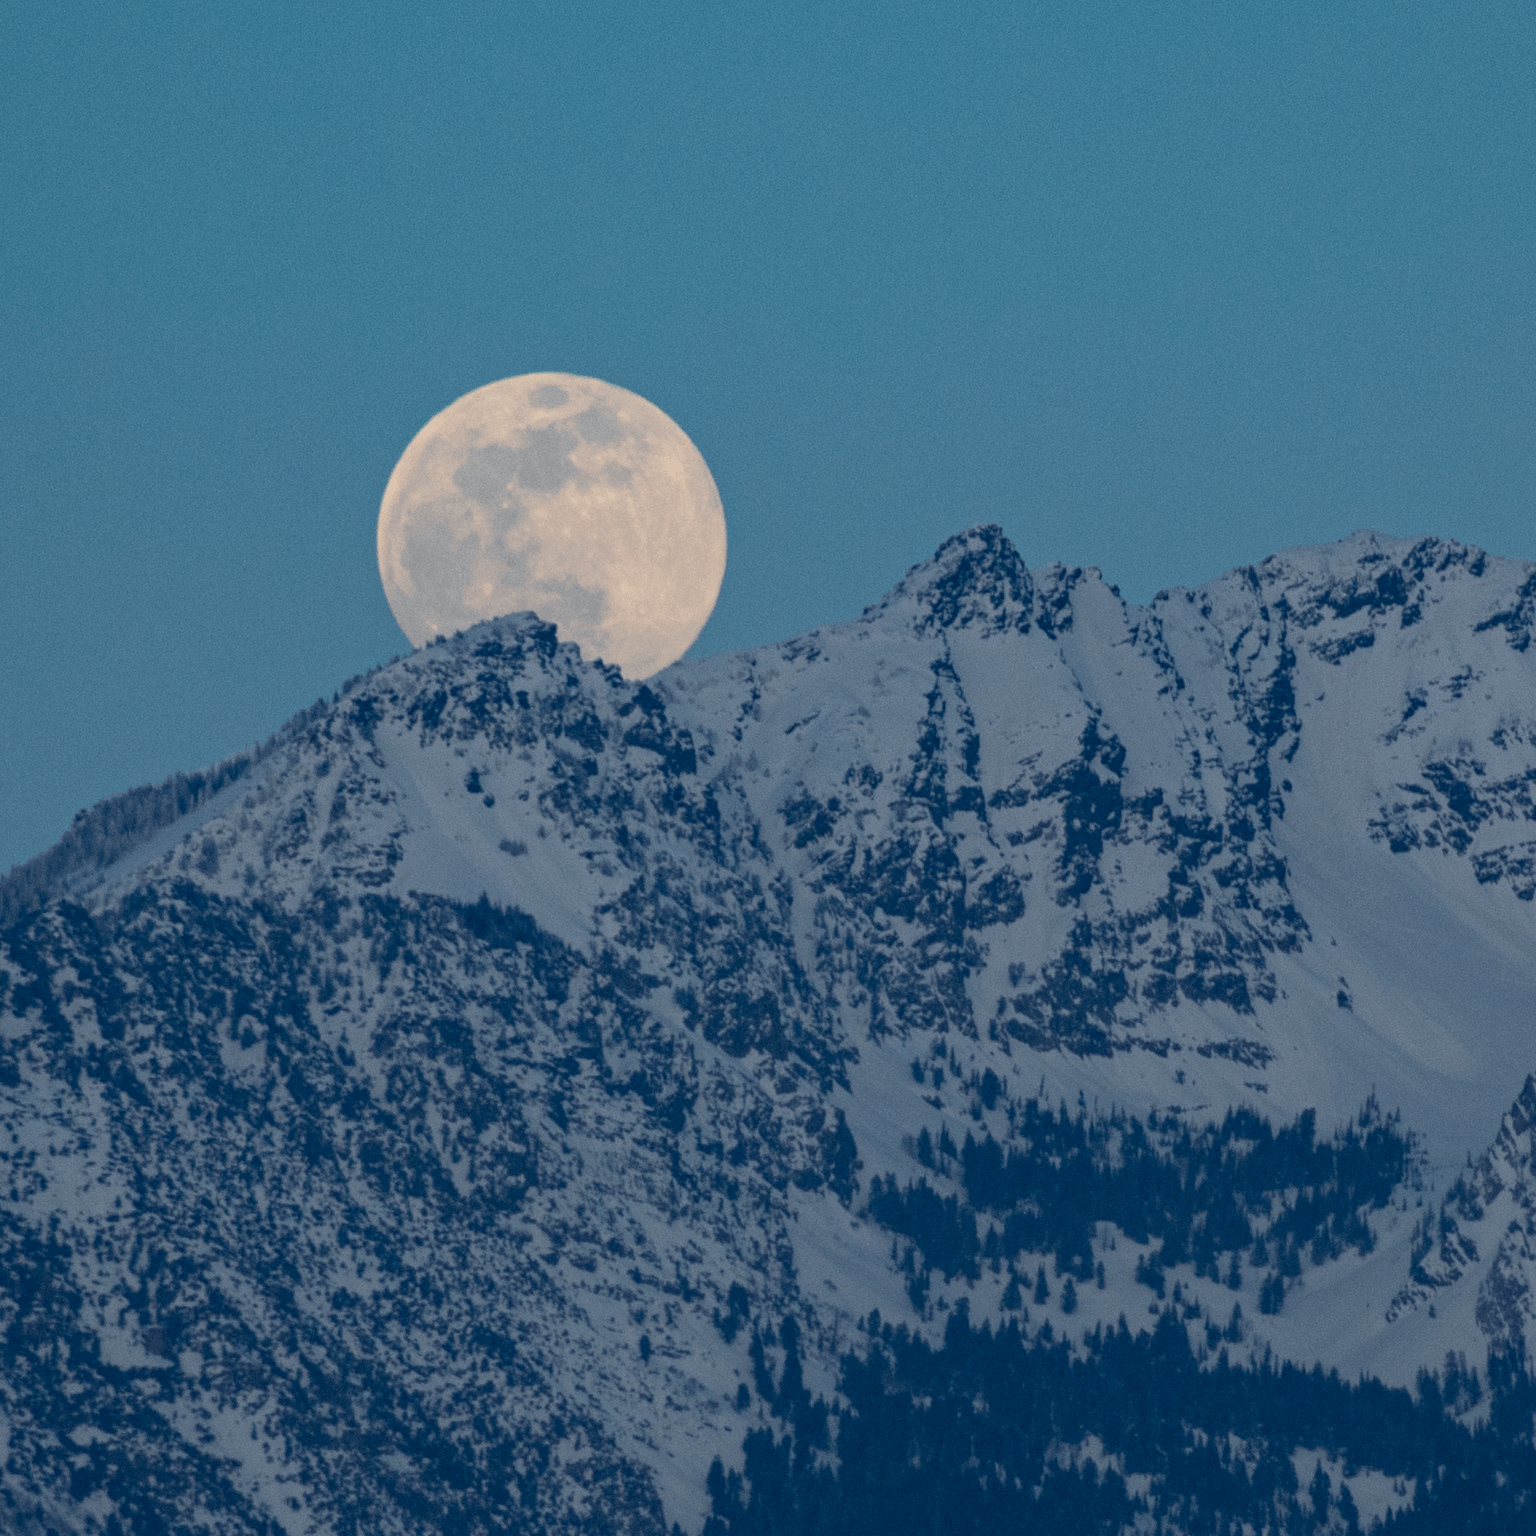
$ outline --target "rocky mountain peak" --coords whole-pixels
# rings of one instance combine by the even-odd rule
[[[966,629],[982,635],[1010,632],[1028,634],[1033,614],[1034,586],[1022,557],[998,525],[979,525],[945,541],[930,560],[913,567],[885,598],[865,611],[866,619],[900,610],[913,610],[913,628],[923,634],[944,629]]]

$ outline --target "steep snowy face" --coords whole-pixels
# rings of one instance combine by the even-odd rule
[[[1075,1276],[1074,1311],[1045,1307],[1059,1332],[1149,1317],[1169,1286],[1238,1346],[1410,1379],[1419,1365],[1530,1331],[1531,1257],[1508,1223],[1528,1207],[1529,1110],[1499,1123],[1535,1063],[1536,571],[1449,543],[1358,536],[1129,606],[1091,570],[1030,570],[996,528],[954,538],[861,617],[774,647],[677,666],[641,686],[582,658],[530,614],[496,621],[392,663],[298,720],[258,759],[209,777],[210,797],[132,844],[107,806],[109,864],[49,864],[51,903],[14,925],[0,949],[0,1083],[11,1177],[0,1180],[6,1262],[35,1297],[5,1323],[70,1345],[28,1355],[0,1391],[34,1504],[64,1500],[73,1472],[48,1423],[121,1422],[113,1466],[175,1466],[177,1510],[219,1529],[404,1529],[494,1508],[498,1529],[655,1529],[702,1520],[704,1471],[759,1415],[786,1317],[799,1325],[807,1380],[823,1385],[869,1309],[935,1329],[962,1294],[975,1318],[1015,1315],[1037,1269]],[[1191,1180],[1132,1234],[1108,1195],[1068,1233],[1046,1207],[1069,1165],[1080,1206],[1132,1155]],[[1423,1234],[1466,1151],[1495,1147],[1448,1197],[1456,1229],[1427,1256]],[[1219,1215],[1195,1194],[1195,1168],[1251,1170]]]
[[[1283,972],[1282,987],[1304,1010],[1274,1009],[1295,1041],[1327,1014],[1326,995],[1338,1002],[1312,1071],[1312,1092],[1325,1104],[1324,1077],[1368,1071],[1386,1100],[1399,1105],[1425,1138],[1434,1164],[1449,1168],[1491,1136],[1527,1069],[1532,1036],[1532,891],[1519,874],[1530,848],[1536,667],[1529,650],[1532,570],[1439,541],[1392,541],[1362,534],[1337,546],[1279,556],[1186,599],[1153,604],[1178,665],[1190,676],[1219,649],[1231,659],[1229,697],[1259,698],[1254,736],[1266,742],[1273,839],[1312,941]],[[1218,708],[1211,667],[1198,685]]]
[[[1259,1092],[1290,1114],[1315,1105],[1330,1122],[1347,1118],[1374,1084],[1418,1129],[1436,1166],[1459,1163],[1468,1137],[1485,1142],[1523,1075],[1531,1018],[1531,903],[1518,873],[1530,839],[1535,677],[1523,621],[1532,573],[1454,545],[1360,537],[1327,550],[1298,552],[1134,610],[1089,572],[1029,573],[999,534],[981,530],[955,541],[862,619],[774,651],[711,662],[677,678],[718,719],[752,702],[719,747],[794,879],[802,956],[856,1037],[931,1025],[1077,1060],[1062,1087],[1213,1108]]]

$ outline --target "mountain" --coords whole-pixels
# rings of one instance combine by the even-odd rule
[[[0,1324],[6,1331],[0,1517],[18,1530],[549,1531],[749,1529],[743,1490],[792,1439],[804,1476],[831,1477],[856,1437],[860,1358],[919,1374],[985,1335],[1079,1371],[1121,1336],[1121,1370],[1259,1372],[1318,1362],[1472,1427],[1533,1337],[1536,1085],[1536,568],[1447,542],[1356,535],[1130,606],[1091,569],[1030,571],[998,529],[955,537],[859,618],[769,648],[679,665],[637,686],[526,614],[486,623],[358,678],[251,754],[83,813],[62,844],[0,885]],[[1434,1451],[1422,1476],[1295,1439],[1275,1499],[1321,1522],[1314,1467],[1367,1523],[1435,1492]],[[1032,1450],[1183,1528],[1171,1482],[1147,1479],[1087,1421]]]

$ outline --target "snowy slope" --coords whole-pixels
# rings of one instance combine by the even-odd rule
[[[1417,1139],[1391,1197],[1365,1213],[1374,1244],[1313,1249],[1269,1313],[1246,1244],[1237,1285],[1184,1259],[1166,1267],[1197,1342],[1218,1321],[1234,1345],[1409,1382],[1421,1366],[1534,1334],[1529,1074],[1536,1066],[1536,570],[1449,543],[1357,536],[1129,606],[1091,570],[1030,571],[996,528],[957,537],[859,619],[758,651],[676,666],[644,686],[582,658],[530,615],[485,624],[356,681],[214,796],[107,864],[51,876],[55,900],[11,929],[0,955],[4,1231],[69,1348],[0,1396],[14,1449],[7,1498],[48,1505],[50,1478],[83,1458],[105,1510],[115,1456],[176,1465],[180,1503],[217,1529],[410,1529],[488,1500],[508,1529],[698,1528],[705,1470],[763,1412],[751,1344],[796,1317],[818,1391],[871,1309],[935,1330],[962,1294],[975,1317],[1002,1314],[1010,1279],[1052,1271],[1030,1326],[1150,1325],[1164,1300],[1136,1272],[1157,1248],[1102,1222],[1074,1312],[1044,1251],[925,1279],[867,1205],[877,1176],[966,1197],[961,1140],[1019,1147],[1028,1104],[1202,1126],[1248,1104],[1278,1127],[1313,1109],[1320,1136],[1354,1123],[1371,1096]],[[125,1428],[104,1449],[47,1440],[62,1403]]]

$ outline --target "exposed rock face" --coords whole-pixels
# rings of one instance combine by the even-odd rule
[[[768,649],[679,666],[642,686],[581,658],[531,615],[496,621],[384,667],[298,720],[239,772],[86,817],[69,847],[11,880],[0,966],[0,1306],[6,1517],[87,1529],[136,1498],[174,1524],[221,1530],[657,1530],[700,1523],[705,1469],[760,1412],[763,1352],[791,1317],[820,1384],[870,1308],[940,1330],[953,1293],[978,1317],[1005,1306],[1009,1271],[913,1277],[867,1203],[875,1176],[960,1192],[958,1140],[1017,1146],[1026,1101],[1150,1109],[1200,1125],[1246,1103],[1280,1122],[1314,1109],[1324,1135],[1376,1095],[1420,1137],[1421,1156],[1356,1250],[1301,1258],[1282,1314],[1245,1295],[1251,1348],[1385,1371],[1530,1333],[1531,1081],[1482,1162],[1452,1193],[1445,1230],[1410,1252],[1420,1183],[1454,1169],[1468,1137],[1484,1142],[1536,1056],[1528,1001],[1536,995],[1536,665],[1532,569],[1443,542],[1357,538],[1285,555],[1136,609],[1088,570],[1031,572],[996,528],[956,537],[860,618]],[[1105,1229],[1069,1328],[1147,1314],[1146,1246]],[[1232,1301],[1226,1279],[1174,1268],[1194,1294]],[[1428,1326],[1429,1298],[1467,1295],[1477,1265],[1476,1300]]]
[[[1416,1234],[1411,1279],[1394,1300],[1391,1315],[1435,1301],[1437,1294],[1453,1287],[1476,1292],[1475,1317],[1478,1330],[1494,1348],[1536,1345],[1536,1301],[1531,1292],[1536,1273],[1536,1096],[1536,1077],[1527,1076],[1522,1092],[1505,1116],[1493,1144],[1452,1186],[1435,1221],[1427,1216]]]

